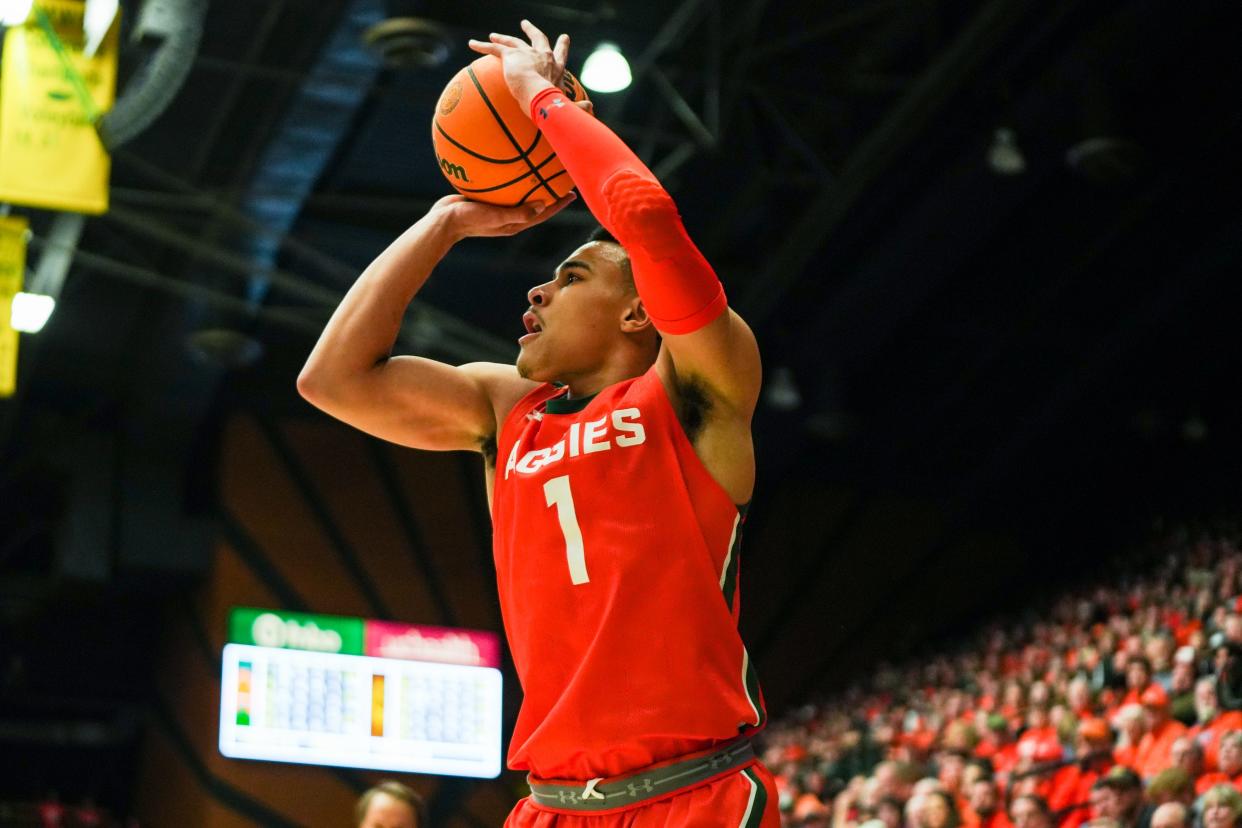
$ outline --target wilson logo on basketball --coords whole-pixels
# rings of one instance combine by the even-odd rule
[[[443,172],[447,178],[459,180],[465,182],[469,182],[470,180],[463,166],[451,162],[444,158],[440,158],[439,163]]]
[[[462,84],[458,81],[453,81],[447,86],[442,95],[439,104],[438,111],[441,116],[447,116],[456,108],[462,97]]]

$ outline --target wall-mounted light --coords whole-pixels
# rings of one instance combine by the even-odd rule
[[[617,45],[609,42],[601,42],[586,59],[581,74],[581,82],[588,89],[596,92],[607,93],[619,91],[628,87],[632,80],[631,72],[628,62]]]
[[[33,7],[33,0],[0,0],[0,25],[9,26],[18,26],[24,24],[28,18]]]
[[[37,333],[42,330],[55,308],[56,302],[52,296],[22,292],[18,292],[13,296],[11,304],[11,327],[18,331],[26,333]]]
[[[988,164],[994,172],[1004,175],[1018,175],[1026,170],[1026,159],[1017,144],[1016,135],[1012,129],[1002,127],[995,130],[993,142],[988,152]]]

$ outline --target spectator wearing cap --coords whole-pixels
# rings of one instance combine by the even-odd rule
[[[1242,730],[1230,730],[1220,741],[1218,770],[1200,775],[1196,784],[1197,792],[1202,794],[1214,786],[1222,784],[1232,785],[1236,789],[1242,790]]]
[[[1142,780],[1134,770],[1124,765],[1117,765],[1097,781],[1093,789],[1101,794],[1096,807],[1097,812],[1094,816],[1115,820],[1123,828],[1150,828],[1150,819],[1153,808],[1144,803]]]
[[[1152,816],[1152,828],[1191,828],[1191,811],[1186,805],[1179,802],[1168,802],[1156,808]]]
[[[1046,800],[1037,794],[1024,794],[1014,798],[1009,809],[1010,820],[1015,828],[1052,828],[1052,816],[1050,808]]]
[[[1000,713],[991,713],[987,719],[987,731],[974,751],[977,757],[990,759],[996,776],[1005,777],[1017,763],[1019,757],[1017,743],[1013,738],[1008,719]]]
[[[1091,789],[1097,780],[1113,766],[1113,734],[1106,721],[1099,718],[1086,718],[1079,723],[1075,748],[1075,762],[1059,771],[1053,782],[1049,803],[1054,812],[1061,814],[1060,828],[1076,828],[1088,819],[1087,810]]]
[[[1138,771],[1143,778],[1149,779],[1171,765],[1171,750],[1173,742],[1186,733],[1186,727],[1169,716],[1169,697],[1161,685],[1153,683],[1142,695],[1142,702],[1147,718],[1147,731],[1140,740],[1135,758]]]
[[[1242,795],[1233,786],[1226,784],[1219,784],[1212,787],[1202,796],[1201,803],[1202,822],[1203,828],[1238,828],[1239,817],[1242,813]]]
[[[1142,706],[1134,704],[1122,706],[1116,715],[1115,723],[1119,732],[1119,738],[1114,750],[1114,759],[1117,765],[1133,766],[1137,764],[1138,747],[1146,730],[1147,721]]]

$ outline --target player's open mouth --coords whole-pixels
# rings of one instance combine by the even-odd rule
[[[543,325],[540,319],[532,311],[528,311],[522,316],[523,323],[527,331],[526,335],[519,338],[518,342],[521,344],[531,340],[543,330]]]

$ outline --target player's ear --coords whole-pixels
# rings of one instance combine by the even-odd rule
[[[642,301],[638,296],[634,295],[629,299],[624,307],[621,319],[621,328],[624,333],[635,333],[643,331],[652,326],[651,320]]]

